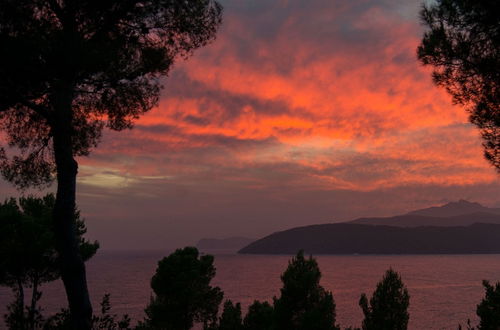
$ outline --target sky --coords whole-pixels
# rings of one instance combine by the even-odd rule
[[[102,142],[89,157],[79,158],[77,202],[87,223],[89,239],[99,239],[102,249],[168,249],[195,244],[199,238],[242,236],[257,238],[295,226],[348,220],[363,216],[389,216],[461,199],[479,202],[486,206],[500,206],[500,186],[498,174],[484,159],[478,131],[468,123],[466,111],[452,103],[445,91],[434,86],[431,79],[431,69],[422,67],[416,59],[416,48],[424,30],[418,20],[419,2],[411,0],[223,0],[223,23],[214,42],[196,52],[187,60],[178,60],[164,83],[159,105],[138,120],[132,130],[121,132],[105,131]],[[0,181],[0,199],[21,194],[4,181]]]

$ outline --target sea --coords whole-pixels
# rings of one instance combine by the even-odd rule
[[[360,326],[363,316],[358,304],[361,293],[365,293],[370,297],[376,286],[387,269],[391,268],[399,272],[410,294],[410,314],[409,329],[457,329],[460,323],[463,327],[469,318],[474,326],[478,321],[475,311],[484,294],[481,280],[500,281],[500,255],[490,255],[315,255],[322,273],[321,285],[332,292],[336,303],[337,322],[343,327]],[[107,293],[111,294],[112,313],[120,315],[127,314],[132,318],[134,324],[145,316],[143,312],[151,297],[150,280],[157,266],[157,261],[169,253],[160,251],[99,251],[97,255],[87,263],[87,271],[88,283],[95,311],[98,312],[102,296]],[[255,300],[272,302],[273,296],[278,296],[282,285],[280,277],[292,256],[276,255],[257,255],[215,254],[215,262],[217,273],[211,284],[221,287],[224,293],[224,298],[241,303],[244,314],[249,305]],[[54,313],[65,306],[65,294],[61,282],[57,281],[42,286],[43,295],[40,303],[46,315]],[[6,306],[13,299],[10,289],[1,287],[0,292],[0,313],[5,314]],[[2,320],[0,328],[6,329]]]

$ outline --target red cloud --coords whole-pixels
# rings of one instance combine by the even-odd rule
[[[288,1],[277,5],[270,2],[226,4],[225,24],[215,43],[199,52],[187,62],[181,63],[165,83],[165,91],[159,106],[138,121],[135,130],[109,138],[93,159],[84,163],[91,165],[116,168],[116,160],[134,155],[140,158],[124,167],[128,173],[162,175],[169,174],[187,181],[187,176],[211,174],[228,181],[245,182],[254,187],[261,187],[264,183],[262,171],[251,171],[266,168],[276,174],[285,173],[286,179],[313,187],[366,190],[412,184],[459,185],[494,182],[497,177],[482,158],[480,142],[473,127],[467,124],[467,115],[461,108],[452,106],[447,94],[433,85],[429,73],[417,64],[415,52],[421,33],[416,16],[416,8],[397,8],[352,2],[340,4],[333,2],[313,1],[305,8],[297,1]]]

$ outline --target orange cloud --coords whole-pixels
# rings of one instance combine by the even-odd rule
[[[194,177],[212,176],[224,181],[258,187],[265,185],[265,167],[279,178],[280,174],[301,186],[335,189],[371,190],[415,184],[432,185],[470,185],[496,182],[496,174],[482,158],[480,141],[474,128],[467,124],[467,115],[462,109],[451,105],[450,97],[431,83],[430,72],[420,66],[416,59],[415,50],[422,33],[416,17],[417,6],[396,7],[389,4],[343,3],[313,1],[305,8],[297,1],[289,1],[277,5],[270,2],[226,4],[225,22],[216,42],[195,54],[189,61],[180,63],[165,82],[165,90],[158,107],[140,119],[134,131],[106,138],[103,148],[96,150],[96,157],[84,161],[85,165],[109,167],[137,175],[165,175],[191,182]],[[138,161],[126,160],[133,155]]]

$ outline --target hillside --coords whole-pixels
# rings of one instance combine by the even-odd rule
[[[446,227],[416,227],[412,228],[341,223],[300,227],[275,233],[254,242],[239,251],[243,254],[293,254],[302,248],[306,253],[317,254],[471,254],[500,253],[500,224],[475,224],[468,226]]]
[[[432,226],[446,227],[457,226],[467,226],[476,223],[483,223],[500,224],[500,214],[480,213],[467,214],[449,217],[424,216],[411,213],[409,214],[391,217],[379,218],[362,218],[347,222],[353,224],[382,225],[390,226],[405,227]]]

